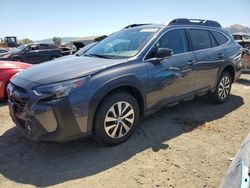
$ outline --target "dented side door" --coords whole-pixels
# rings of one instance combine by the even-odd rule
[[[194,85],[195,83],[196,73],[194,69],[195,59],[193,52],[189,52],[181,54],[177,54],[170,57],[157,63],[151,62],[145,62],[148,70],[149,82],[149,91],[147,97],[148,104],[148,108],[157,108],[165,104],[176,100],[181,97],[185,95],[193,92],[195,88]]]

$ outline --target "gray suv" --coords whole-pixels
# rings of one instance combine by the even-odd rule
[[[172,105],[184,100],[188,100],[198,96],[208,94],[211,101],[220,104],[225,102],[229,97],[232,83],[239,78],[241,71],[241,48],[228,33],[216,21],[202,20],[175,19],[167,25],[144,24],[138,25],[134,24],[116,32],[92,47],[81,56],[73,56],[56,60],[32,67],[22,72],[12,79],[8,87],[10,113],[18,128],[29,138],[36,141],[66,141],[89,135],[93,135],[98,141],[106,145],[116,145],[128,139],[133,133],[140,118],[156,111],[167,105]]]

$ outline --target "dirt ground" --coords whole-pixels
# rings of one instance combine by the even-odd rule
[[[233,85],[232,94],[227,102],[222,105],[214,105],[209,103],[205,97],[200,98],[165,109],[150,117],[145,118],[129,141],[115,147],[103,147],[91,139],[61,144],[43,143],[33,143],[20,134],[9,118],[7,104],[0,104],[0,187],[42,187],[46,186],[63,187],[176,187],[186,188],[218,187],[222,180],[232,160],[250,129],[250,75],[243,75],[241,80]]]

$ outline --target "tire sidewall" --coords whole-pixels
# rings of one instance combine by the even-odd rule
[[[108,145],[110,146],[119,144],[127,140],[133,133],[136,127],[137,123],[139,119],[139,107],[136,99],[130,94],[126,92],[116,92],[116,93],[106,96],[103,101],[99,106],[99,107],[96,112],[94,123],[93,132],[94,137],[100,142],[103,144]],[[106,132],[104,126],[105,117],[108,111],[115,103],[119,102],[122,101],[128,102],[133,108],[134,110],[134,123],[128,133],[121,138],[111,138]]]

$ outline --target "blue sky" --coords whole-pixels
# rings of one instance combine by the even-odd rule
[[[55,36],[66,37],[66,36],[79,37],[103,34],[109,34],[122,28],[127,25],[134,23],[165,23],[174,18],[186,17],[189,18],[197,18],[217,20],[225,27],[236,23],[250,27],[250,0],[209,0],[205,1],[199,0],[173,0],[105,0],[18,0],[0,0],[0,37],[11,35],[16,35],[19,39],[27,37],[36,40],[48,38]]]

